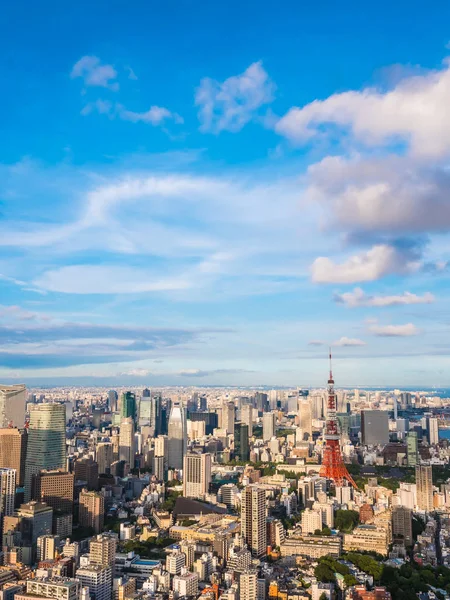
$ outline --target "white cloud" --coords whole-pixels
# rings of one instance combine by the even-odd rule
[[[122,105],[118,103],[114,104],[106,100],[99,99],[94,102],[90,102],[84,106],[81,113],[84,117],[95,112],[102,115],[107,115],[110,119],[114,119],[118,118],[125,121],[136,123],[140,122],[154,126],[159,126],[170,120],[177,124],[181,124],[184,122],[182,117],[176,113],[172,112],[166,108],[154,105],[148,111],[142,112],[137,112],[128,110]]]
[[[448,190],[450,186],[450,175],[446,167],[435,163],[431,165],[408,157],[391,156],[364,158],[356,156],[349,159],[333,156],[324,159],[308,169],[308,186],[306,195],[308,200],[324,208],[325,223],[329,229],[339,229],[346,232],[375,232],[397,235],[401,232],[411,233],[448,231],[450,227],[450,204],[448,200]]]
[[[312,340],[308,342],[309,347],[310,346],[321,346],[325,345],[325,342],[320,340]]]
[[[119,91],[119,84],[116,80],[117,76],[117,72],[113,66],[109,64],[103,64],[99,58],[95,56],[91,56],[85,55],[73,66],[71,73],[71,78],[76,78],[81,77],[85,85],[91,87],[103,87],[115,91]]]
[[[404,275],[413,272],[418,269],[420,265],[411,259],[410,253],[386,244],[374,245],[368,252],[353,256],[340,264],[327,257],[318,257],[311,266],[312,280],[316,283],[353,283],[363,281],[372,281],[377,280],[387,275],[396,274]]]
[[[413,154],[425,156],[442,156],[450,151],[450,117],[448,109],[450,101],[450,60],[446,59],[441,69],[407,77],[398,82],[393,89],[385,92],[372,88],[335,94],[324,100],[316,100],[300,108],[294,107],[277,123],[276,130],[281,134],[296,142],[304,143],[313,138],[321,135],[327,125],[340,127],[348,130],[356,140],[370,146],[376,146],[401,141],[408,143]]]
[[[352,292],[348,292],[334,295],[334,300],[339,303],[345,304],[349,308],[360,307],[381,307],[405,305],[420,304],[428,304],[434,302],[435,299],[432,293],[427,292],[422,296],[405,291],[403,294],[383,296],[368,295],[360,288],[355,288]]]
[[[401,325],[371,325],[368,330],[373,333],[377,336],[386,337],[406,337],[418,335],[420,332],[418,328],[412,323]]]
[[[357,338],[351,338],[344,336],[338,340],[332,343],[332,346],[343,347],[350,347],[365,346],[366,342]]]
[[[151,106],[149,110],[145,112],[135,112],[124,109],[126,108],[118,104],[117,109],[119,118],[123,120],[130,121],[134,123],[141,122],[156,126],[161,124],[167,120],[172,120],[178,124],[184,123],[182,117],[176,113],[173,113],[166,108],[157,106]]]
[[[241,130],[255,115],[260,107],[273,101],[275,86],[264,69],[261,61],[252,64],[240,75],[231,77],[222,82],[208,78],[204,78],[196,92],[195,101],[196,105],[200,107],[199,116],[202,131],[216,133],[223,131],[237,132]]]
[[[128,79],[133,80],[138,80],[138,78],[134,71],[130,66],[126,66],[125,69],[128,73]]]
[[[87,265],[73,265],[47,271],[34,281],[35,285],[48,291],[78,294],[125,294],[149,292],[161,292],[187,289],[194,283],[183,275],[175,276],[158,276],[149,270],[130,267]]]
[[[150,376],[153,374],[150,370],[142,368],[134,368],[121,373],[119,375],[125,376],[146,377]]]

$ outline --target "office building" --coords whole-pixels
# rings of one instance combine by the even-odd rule
[[[186,422],[186,417],[184,409],[179,403],[174,403],[170,412],[168,427],[168,464],[169,468],[181,470],[183,467],[183,459],[186,452],[187,433]]]
[[[179,597],[188,597],[197,596],[198,592],[198,587],[199,577],[197,573],[191,573],[185,569],[180,575],[174,576],[173,581],[173,592]]]
[[[135,448],[135,426],[132,417],[127,417],[122,419],[120,426],[119,443],[119,460],[123,460],[130,465],[130,468],[134,468]]]
[[[90,562],[95,564],[114,567],[115,556],[117,544],[117,537],[112,534],[103,533],[91,539],[89,549],[89,558]]]
[[[241,422],[237,422],[234,426],[234,455],[237,460],[246,462],[249,461],[250,455],[249,443],[248,426]]]
[[[253,408],[251,404],[246,404],[242,406],[241,413],[241,421],[248,426],[248,433],[249,437],[252,437],[253,433]]]
[[[25,470],[25,500],[31,499],[32,490],[32,478],[42,470],[64,469],[66,465],[66,432],[65,405],[56,403],[44,403],[29,406],[30,418],[28,433],[27,458]]]
[[[409,431],[406,436],[407,448],[407,463],[409,467],[415,467],[418,462],[418,435],[416,431]]]
[[[135,423],[137,410],[136,401],[136,397],[134,393],[129,391],[122,393],[121,397],[120,406],[120,416],[122,420],[128,418],[132,418]]]
[[[37,538],[37,562],[42,561],[53,560],[59,552],[60,539],[59,536],[51,535],[44,535]]]
[[[321,531],[323,526],[322,523],[322,516],[321,511],[317,510],[312,510],[307,508],[303,511],[301,521],[302,534],[314,534],[317,530]]]
[[[432,465],[417,465],[415,470],[416,474],[416,482],[417,504],[419,510],[430,512],[433,510],[433,494],[432,471]]]
[[[24,426],[25,422],[26,396],[26,386],[22,384],[16,385],[0,385],[0,428],[15,427],[20,428]]]
[[[439,435],[438,418],[430,416],[426,416],[423,420],[425,423],[426,436],[428,444],[433,445],[438,444],[439,440]]]
[[[113,446],[111,442],[99,442],[96,447],[96,461],[98,465],[98,474],[109,474],[111,465],[113,461]]]
[[[92,600],[111,600],[112,594],[112,568],[109,566],[104,566],[96,564],[88,564],[77,569],[76,573],[76,577],[80,582],[83,587],[89,587],[89,594]]]
[[[1,516],[6,515],[12,515],[14,512],[14,508],[16,484],[16,470],[8,468],[0,468],[0,527],[1,525]]]
[[[211,412],[196,412],[198,411],[189,413],[189,420],[193,422],[204,422],[205,426],[205,435],[212,435],[214,430],[218,428],[218,417],[217,413]]]
[[[219,427],[226,430],[228,434],[232,434],[234,430],[235,418],[235,405],[233,401],[228,401],[223,403],[220,411],[220,415]]]
[[[387,527],[365,524],[357,527],[349,534],[344,534],[344,548],[346,551],[367,552],[376,552],[387,557],[389,545],[389,533]]]
[[[38,578],[27,580],[25,593],[15,595],[16,600],[35,598],[50,598],[54,600],[79,600],[81,596],[81,584],[77,579],[61,578]]]
[[[361,413],[361,424],[362,444],[367,446],[386,445],[389,441],[389,423],[387,411],[373,410],[363,410]]]
[[[239,579],[239,596],[240,600],[257,600],[258,596],[258,582],[257,571],[254,569],[248,569],[240,574]]]
[[[84,490],[80,493],[79,500],[79,522],[81,526],[94,528],[93,529],[96,534],[100,533],[103,527],[104,517],[104,496],[100,493],[92,491]]]
[[[311,401],[307,398],[300,397],[298,405],[299,409],[299,426],[301,430],[302,438],[304,440],[312,440],[312,412]]]
[[[255,485],[249,485],[243,489],[242,494],[241,519],[241,533],[249,548],[254,556],[263,556],[266,551],[267,542],[266,509],[266,493],[264,489]]]
[[[112,413],[117,412],[118,406],[118,396],[117,391],[111,389],[108,393],[108,403],[109,409]]]
[[[38,474],[33,476],[32,485],[32,494],[33,500],[45,503],[56,511],[65,514],[72,514],[73,510],[74,488],[74,474],[61,470],[41,470]]]
[[[276,414],[273,412],[268,412],[263,414],[263,441],[268,441],[275,436],[276,428]]]
[[[179,550],[176,550],[171,553],[167,555],[166,562],[166,570],[172,575],[179,575],[186,564],[186,555]]]
[[[183,496],[186,497],[200,498],[205,496],[209,492],[209,488],[211,481],[211,454],[197,454],[189,453],[184,456],[183,477]]]
[[[97,462],[93,460],[91,456],[87,457],[80,458],[76,460],[74,469],[75,477],[75,481],[81,481],[86,482],[87,489],[92,490],[98,490],[98,485],[99,467]]]
[[[39,537],[52,534],[52,527],[53,509],[44,504],[33,501],[22,505],[14,514],[3,517],[3,547],[4,551],[17,551],[18,553],[20,562],[27,564],[32,564],[36,561],[37,545],[37,541]]]
[[[411,545],[413,541],[412,534],[412,510],[404,506],[394,506],[392,512],[392,521],[393,535],[394,539],[399,538],[404,541],[405,546]]]
[[[24,485],[25,468],[27,444],[27,433],[26,429],[10,428],[0,429],[0,468],[10,468],[16,470],[16,483],[19,487]]]

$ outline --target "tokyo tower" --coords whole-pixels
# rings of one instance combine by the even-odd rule
[[[355,488],[357,487],[353,479],[344,464],[340,448],[340,437],[338,428],[336,395],[334,389],[334,383],[331,365],[331,350],[330,353],[330,372],[327,390],[328,394],[325,443],[322,465],[320,475],[334,481],[335,486],[342,486],[350,484]]]

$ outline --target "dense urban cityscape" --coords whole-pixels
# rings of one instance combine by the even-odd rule
[[[40,598],[112,600],[200,598],[206,600],[288,600],[432,598],[450,598],[450,441],[445,434],[450,426],[450,399],[421,392],[336,390],[331,372],[327,389],[255,390],[184,388],[110,390],[98,388],[27,389],[24,385],[0,385],[0,461],[2,549],[0,572],[0,593],[3,600],[28,600]]]

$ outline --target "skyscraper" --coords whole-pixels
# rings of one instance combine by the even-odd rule
[[[83,481],[87,483],[87,488],[90,490],[98,490],[99,467],[97,462],[93,460],[91,456],[87,457],[82,457],[76,460],[74,467],[75,479],[77,481]]]
[[[0,468],[0,518],[4,515],[12,515],[14,511],[14,507],[16,483],[16,472],[14,469],[6,468]]]
[[[186,418],[184,408],[178,403],[174,403],[171,409],[168,426],[168,464],[169,468],[179,469],[183,469],[183,458],[186,451],[186,442],[187,438],[186,423]]]
[[[28,443],[27,458],[25,470],[25,499],[30,500],[32,489],[32,476],[38,474],[41,469],[65,469],[66,463],[66,438],[65,415],[65,406],[57,403],[45,403],[30,406],[30,420],[28,434]]]
[[[117,412],[118,404],[118,396],[117,391],[111,389],[108,393],[108,402],[109,408],[111,412]]]
[[[126,392],[122,393],[121,397],[120,408],[120,415],[121,419],[131,417],[135,423],[137,410],[136,401],[136,397],[134,393],[130,391]]]
[[[394,506],[392,513],[392,520],[393,534],[394,538],[396,537],[400,537],[403,539],[406,546],[411,544],[413,540],[412,533],[412,509],[402,506]]]
[[[222,404],[221,414],[220,427],[226,430],[228,434],[232,434],[234,430],[235,418],[235,406],[234,402],[229,401]]]
[[[242,422],[248,426],[248,431],[249,437],[252,437],[253,433],[253,408],[251,404],[246,404],[242,406],[241,413],[241,418]]]
[[[183,496],[196,498],[203,497],[208,493],[211,480],[211,454],[197,454],[189,453],[184,456],[183,477]]]
[[[361,413],[361,425],[362,443],[367,446],[372,445],[379,445],[377,444],[386,445],[389,441],[389,423],[387,411],[373,410],[363,410]]]
[[[24,484],[25,467],[27,444],[27,433],[25,429],[9,428],[0,429],[0,468],[10,468],[15,469],[17,473],[16,480],[16,484],[20,486]]]
[[[429,512],[433,510],[433,495],[432,472],[432,465],[417,465],[415,470],[416,474],[417,504],[419,509]]]
[[[89,558],[90,562],[104,566],[114,566],[116,548],[117,544],[117,538],[113,535],[104,533],[96,536],[95,538],[91,538],[89,549]]]
[[[266,552],[267,541],[266,512],[266,493],[264,489],[255,485],[249,485],[242,490],[241,534],[254,556],[263,556]]]
[[[303,439],[312,440],[312,413],[311,402],[309,398],[299,397],[299,426],[302,432]]]
[[[133,418],[131,416],[123,419],[120,425],[119,446],[119,459],[127,462],[131,468],[134,468],[135,446],[135,430]]]
[[[245,423],[237,422],[234,427],[234,454],[237,459],[241,461],[249,461],[250,452],[249,449],[249,444],[248,427]]]
[[[418,459],[418,435],[416,431],[409,431],[406,438],[407,442],[407,462],[408,466],[413,467],[417,465]]]
[[[273,412],[268,412],[263,414],[263,441],[268,441],[275,435],[276,427],[276,414]]]
[[[113,447],[111,442],[99,442],[96,447],[96,461],[98,464],[98,470],[99,474],[110,473],[110,468],[113,461]]]
[[[18,427],[23,427],[25,420],[26,396],[26,386],[22,384],[16,385],[0,385],[0,427],[5,428],[9,426]]]
[[[84,490],[80,493],[79,500],[79,522],[81,526],[93,528],[95,533],[100,533],[103,527],[104,517],[104,496],[100,493],[92,491]]]

